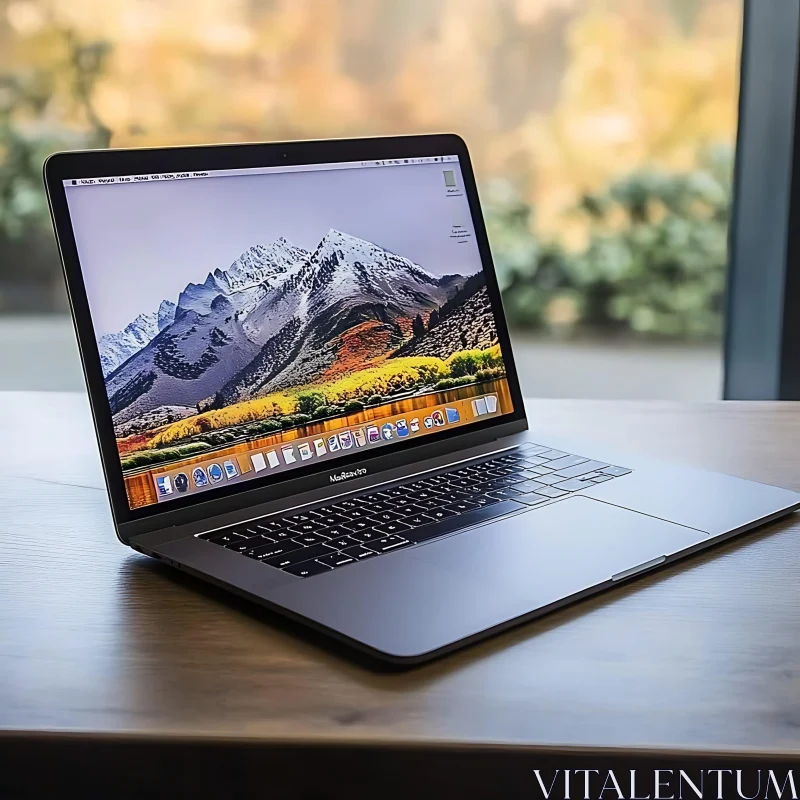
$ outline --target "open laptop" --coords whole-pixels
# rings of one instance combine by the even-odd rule
[[[370,139],[55,154],[45,164],[45,178],[67,282],[117,535],[133,548],[393,662],[419,662],[531,618],[791,512],[800,506],[800,494],[727,476],[664,464],[586,441],[570,442],[542,430],[529,430],[466,144],[454,134]]]

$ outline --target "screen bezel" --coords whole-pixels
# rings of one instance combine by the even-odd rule
[[[127,535],[185,523],[328,486],[330,474],[352,465],[369,466],[369,474],[442,455],[527,429],[525,411],[470,157],[465,142],[454,133],[416,136],[140,149],[68,152],[52,154],[44,164],[44,177],[82,360],[104,473],[118,535],[126,541],[122,527],[131,528]],[[506,371],[513,407],[513,413],[395,445],[378,448],[368,456],[359,451],[283,473],[281,478],[268,476],[161,503],[131,509],[125,488],[89,305],[63,184],[64,179],[109,177],[114,175],[265,167],[447,155],[458,157]]]

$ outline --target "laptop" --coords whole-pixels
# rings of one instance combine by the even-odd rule
[[[335,637],[380,659],[407,665],[424,661],[633,578],[799,508],[800,493],[657,461],[589,441],[571,441],[537,426],[526,414],[467,147],[455,134],[345,140],[62,153],[49,157],[44,170],[117,535],[123,544]]]

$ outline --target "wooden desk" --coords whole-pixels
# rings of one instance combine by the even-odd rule
[[[192,775],[201,782],[224,753],[238,765],[224,780],[256,779],[274,791],[338,768],[365,782],[371,772],[412,778],[417,760],[432,752],[438,765],[458,753],[508,756],[576,748],[642,748],[651,750],[800,752],[800,518],[795,516],[682,564],[410,672],[380,671],[291,623],[122,547],[113,535],[87,403],[80,394],[17,393],[0,395],[0,605],[0,751],[16,763],[47,766],[46,774],[54,763],[103,772],[123,753],[171,753],[174,760],[126,770],[126,786],[146,787],[164,773],[186,789],[192,780],[174,766],[186,751],[194,754]],[[720,403],[696,406],[635,402],[530,401],[528,410],[536,427],[577,437],[626,443],[626,448],[800,490],[800,404]],[[450,787],[468,771],[443,772]],[[317,753],[310,767],[308,747]]]

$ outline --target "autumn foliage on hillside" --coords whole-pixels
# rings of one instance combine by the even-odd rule
[[[305,397],[318,396],[318,402],[330,405],[343,405],[350,401],[365,401],[372,397],[386,398],[425,387],[434,388],[438,382],[449,379],[457,379],[464,383],[478,381],[477,372],[484,370],[483,379],[500,377],[502,373],[502,357],[499,345],[483,350],[472,350],[455,353],[446,360],[434,357],[414,357],[390,359],[380,365],[361,370],[325,383],[318,383],[289,392],[272,393],[264,397],[239,403],[225,408],[206,412],[165,426],[147,441],[137,436],[137,445],[147,448],[162,447],[206,432],[277,417],[299,414]]]

